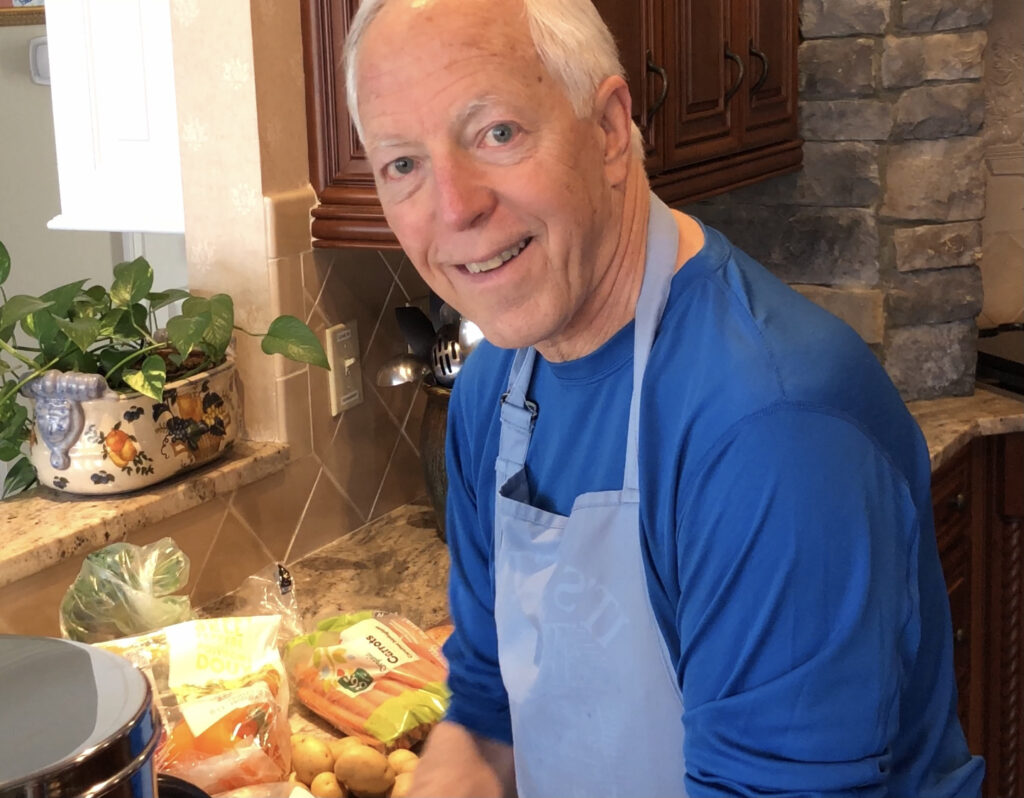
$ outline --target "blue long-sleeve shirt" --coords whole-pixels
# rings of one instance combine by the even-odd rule
[[[876,358],[852,330],[787,287],[708,228],[704,249],[677,272],[644,379],[639,443],[642,541],[652,606],[676,668],[683,702],[688,794],[961,796],[979,793],[984,764],[969,755],[957,717],[948,601],[935,542],[930,496],[930,464],[924,438]],[[447,527],[451,557],[450,601],[456,631],[445,647],[453,696],[448,717],[485,736],[511,742],[509,711],[499,669],[493,614],[493,525],[499,401],[514,354],[483,343],[461,372],[449,406]],[[534,505],[566,515],[579,493],[621,488],[632,373],[632,322],[597,351],[573,362],[549,363],[539,357],[530,391],[540,410],[526,466]]]

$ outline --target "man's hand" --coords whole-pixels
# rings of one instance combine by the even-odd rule
[[[512,746],[478,736],[457,723],[441,722],[432,731],[426,743],[420,762],[416,768],[409,798],[512,798],[515,794],[515,779]]]

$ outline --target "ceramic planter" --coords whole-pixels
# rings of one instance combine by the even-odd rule
[[[100,375],[50,371],[23,387],[22,393],[34,400],[35,423],[30,439],[30,458],[41,484],[73,494],[113,494],[142,489],[218,458],[238,435],[238,407],[234,361],[230,359],[218,367],[166,385],[162,401],[158,402],[136,392],[123,394],[110,390]]]

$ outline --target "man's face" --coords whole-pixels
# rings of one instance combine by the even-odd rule
[[[605,137],[597,116],[578,120],[560,85],[548,74],[537,56],[519,3],[470,0],[398,0],[384,8],[366,32],[357,66],[359,108],[366,148],[385,215],[407,255],[433,290],[478,325],[495,345],[511,347],[558,341],[578,335],[582,307],[594,301],[595,275],[614,249],[619,222],[604,160]]]

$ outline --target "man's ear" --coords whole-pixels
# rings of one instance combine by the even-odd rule
[[[604,135],[604,163],[606,174],[611,185],[620,185],[626,178],[628,161],[631,155],[632,142],[631,98],[626,80],[619,76],[610,76],[600,84],[595,94],[595,112]]]

